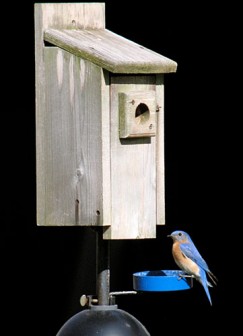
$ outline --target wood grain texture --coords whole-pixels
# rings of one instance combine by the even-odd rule
[[[161,55],[134,42],[112,32],[106,29],[58,29],[46,29],[44,33],[44,40],[54,45],[64,49],[78,56],[88,60],[105,69],[113,73],[139,73],[143,74],[164,73],[175,72],[177,67],[177,63]]]
[[[155,76],[141,76],[111,76],[111,154],[111,168],[112,222],[111,227],[106,230],[105,237],[109,237],[112,239],[131,239],[152,238],[156,238],[156,146],[155,137],[147,138],[139,138],[119,139],[119,92],[127,93],[131,91],[144,91],[155,90]]]
[[[67,4],[36,4],[35,9],[36,104],[36,163],[37,185],[37,224],[47,226],[100,225],[104,226],[104,239],[133,239],[156,238],[156,224],[165,224],[164,161],[164,73],[176,70],[176,63],[137,44],[104,29],[104,8],[103,4],[97,8],[86,6],[91,4],[72,4],[68,10]],[[156,126],[155,136],[123,139],[119,138],[119,93],[131,96],[133,92],[138,93],[135,98],[141,97],[148,100],[154,98],[157,104],[147,103],[150,110],[157,109],[155,120]],[[44,44],[43,35],[53,45],[49,46]],[[88,20],[93,12],[93,17]]]
[[[39,20],[42,31],[50,27],[58,29],[85,29],[89,28],[96,29],[105,29],[105,3],[35,3],[35,17]]]
[[[164,133],[164,75],[160,74],[156,76],[156,90],[157,112],[157,124],[156,147],[156,173],[157,195],[157,202],[156,200],[157,208],[157,225],[165,225],[165,165],[164,148],[165,144]]]
[[[42,143],[44,149],[38,157],[38,165],[43,177],[40,188],[45,201],[42,208],[38,207],[38,213],[45,213],[39,217],[45,221],[37,224],[58,226],[65,225],[97,225],[98,217],[102,216],[103,203],[102,205],[102,138],[101,134],[102,116],[101,110],[102,102],[102,69],[77,57],[57,48],[46,48],[44,51],[46,84],[45,88],[46,104],[42,111],[42,120],[43,126]]]
[[[35,66],[36,106],[36,169],[37,191],[37,225],[94,225],[110,221],[110,189],[107,180],[109,180],[109,155],[107,154],[109,146],[109,124],[107,120],[107,114],[109,103],[109,87],[103,70],[95,65],[57,48],[51,48],[44,46],[43,34],[44,30],[50,27],[71,29],[76,28],[82,29],[86,28],[99,29],[105,29],[105,3],[79,3],[57,3],[40,4],[35,3]],[[103,178],[107,179],[103,190]],[[105,159],[100,159],[103,154]],[[107,211],[103,212],[104,206]]]

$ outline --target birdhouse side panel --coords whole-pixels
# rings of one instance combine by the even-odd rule
[[[38,171],[42,179],[41,192],[37,191],[37,199],[38,217],[43,221],[36,224],[41,225],[61,226],[76,225],[97,225],[97,221],[102,215],[102,153],[101,128],[102,72],[100,68],[56,47],[45,47],[44,52],[45,76],[45,103],[41,109],[42,117],[42,132],[36,134],[42,136],[42,150],[37,149],[37,157]]]

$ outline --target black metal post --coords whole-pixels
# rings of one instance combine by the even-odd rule
[[[110,241],[108,240],[104,240],[103,237],[103,228],[97,228],[96,233],[96,265],[97,271],[96,269],[97,275],[97,290],[98,304],[101,305],[109,305],[110,280]]]

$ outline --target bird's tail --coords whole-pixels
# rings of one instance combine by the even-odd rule
[[[209,287],[213,287],[213,284],[211,282],[207,281],[207,286]]]
[[[217,286],[217,281],[218,281],[217,277],[210,271],[207,272],[207,273],[209,277],[215,286],[216,284]],[[211,286],[212,288],[212,283]]]
[[[212,302],[210,294],[209,289],[208,287],[212,287],[212,285],[209,281],[208,283],[206,273],[205,271],[201,269],[200,272],[200,280],[199,280],[203,287],[205,291],[207,296],[211,306],[212,304]]]

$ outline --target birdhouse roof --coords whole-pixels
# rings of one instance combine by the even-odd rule
[[[67,51],[91,62],[113,73],[132,73],[143,74],[176,72],[177,67],[177,63],[172,60],[157,53],[128,39],[114,33],[106,29],[55,29],[49,28],[44,31],[44,40]]]

